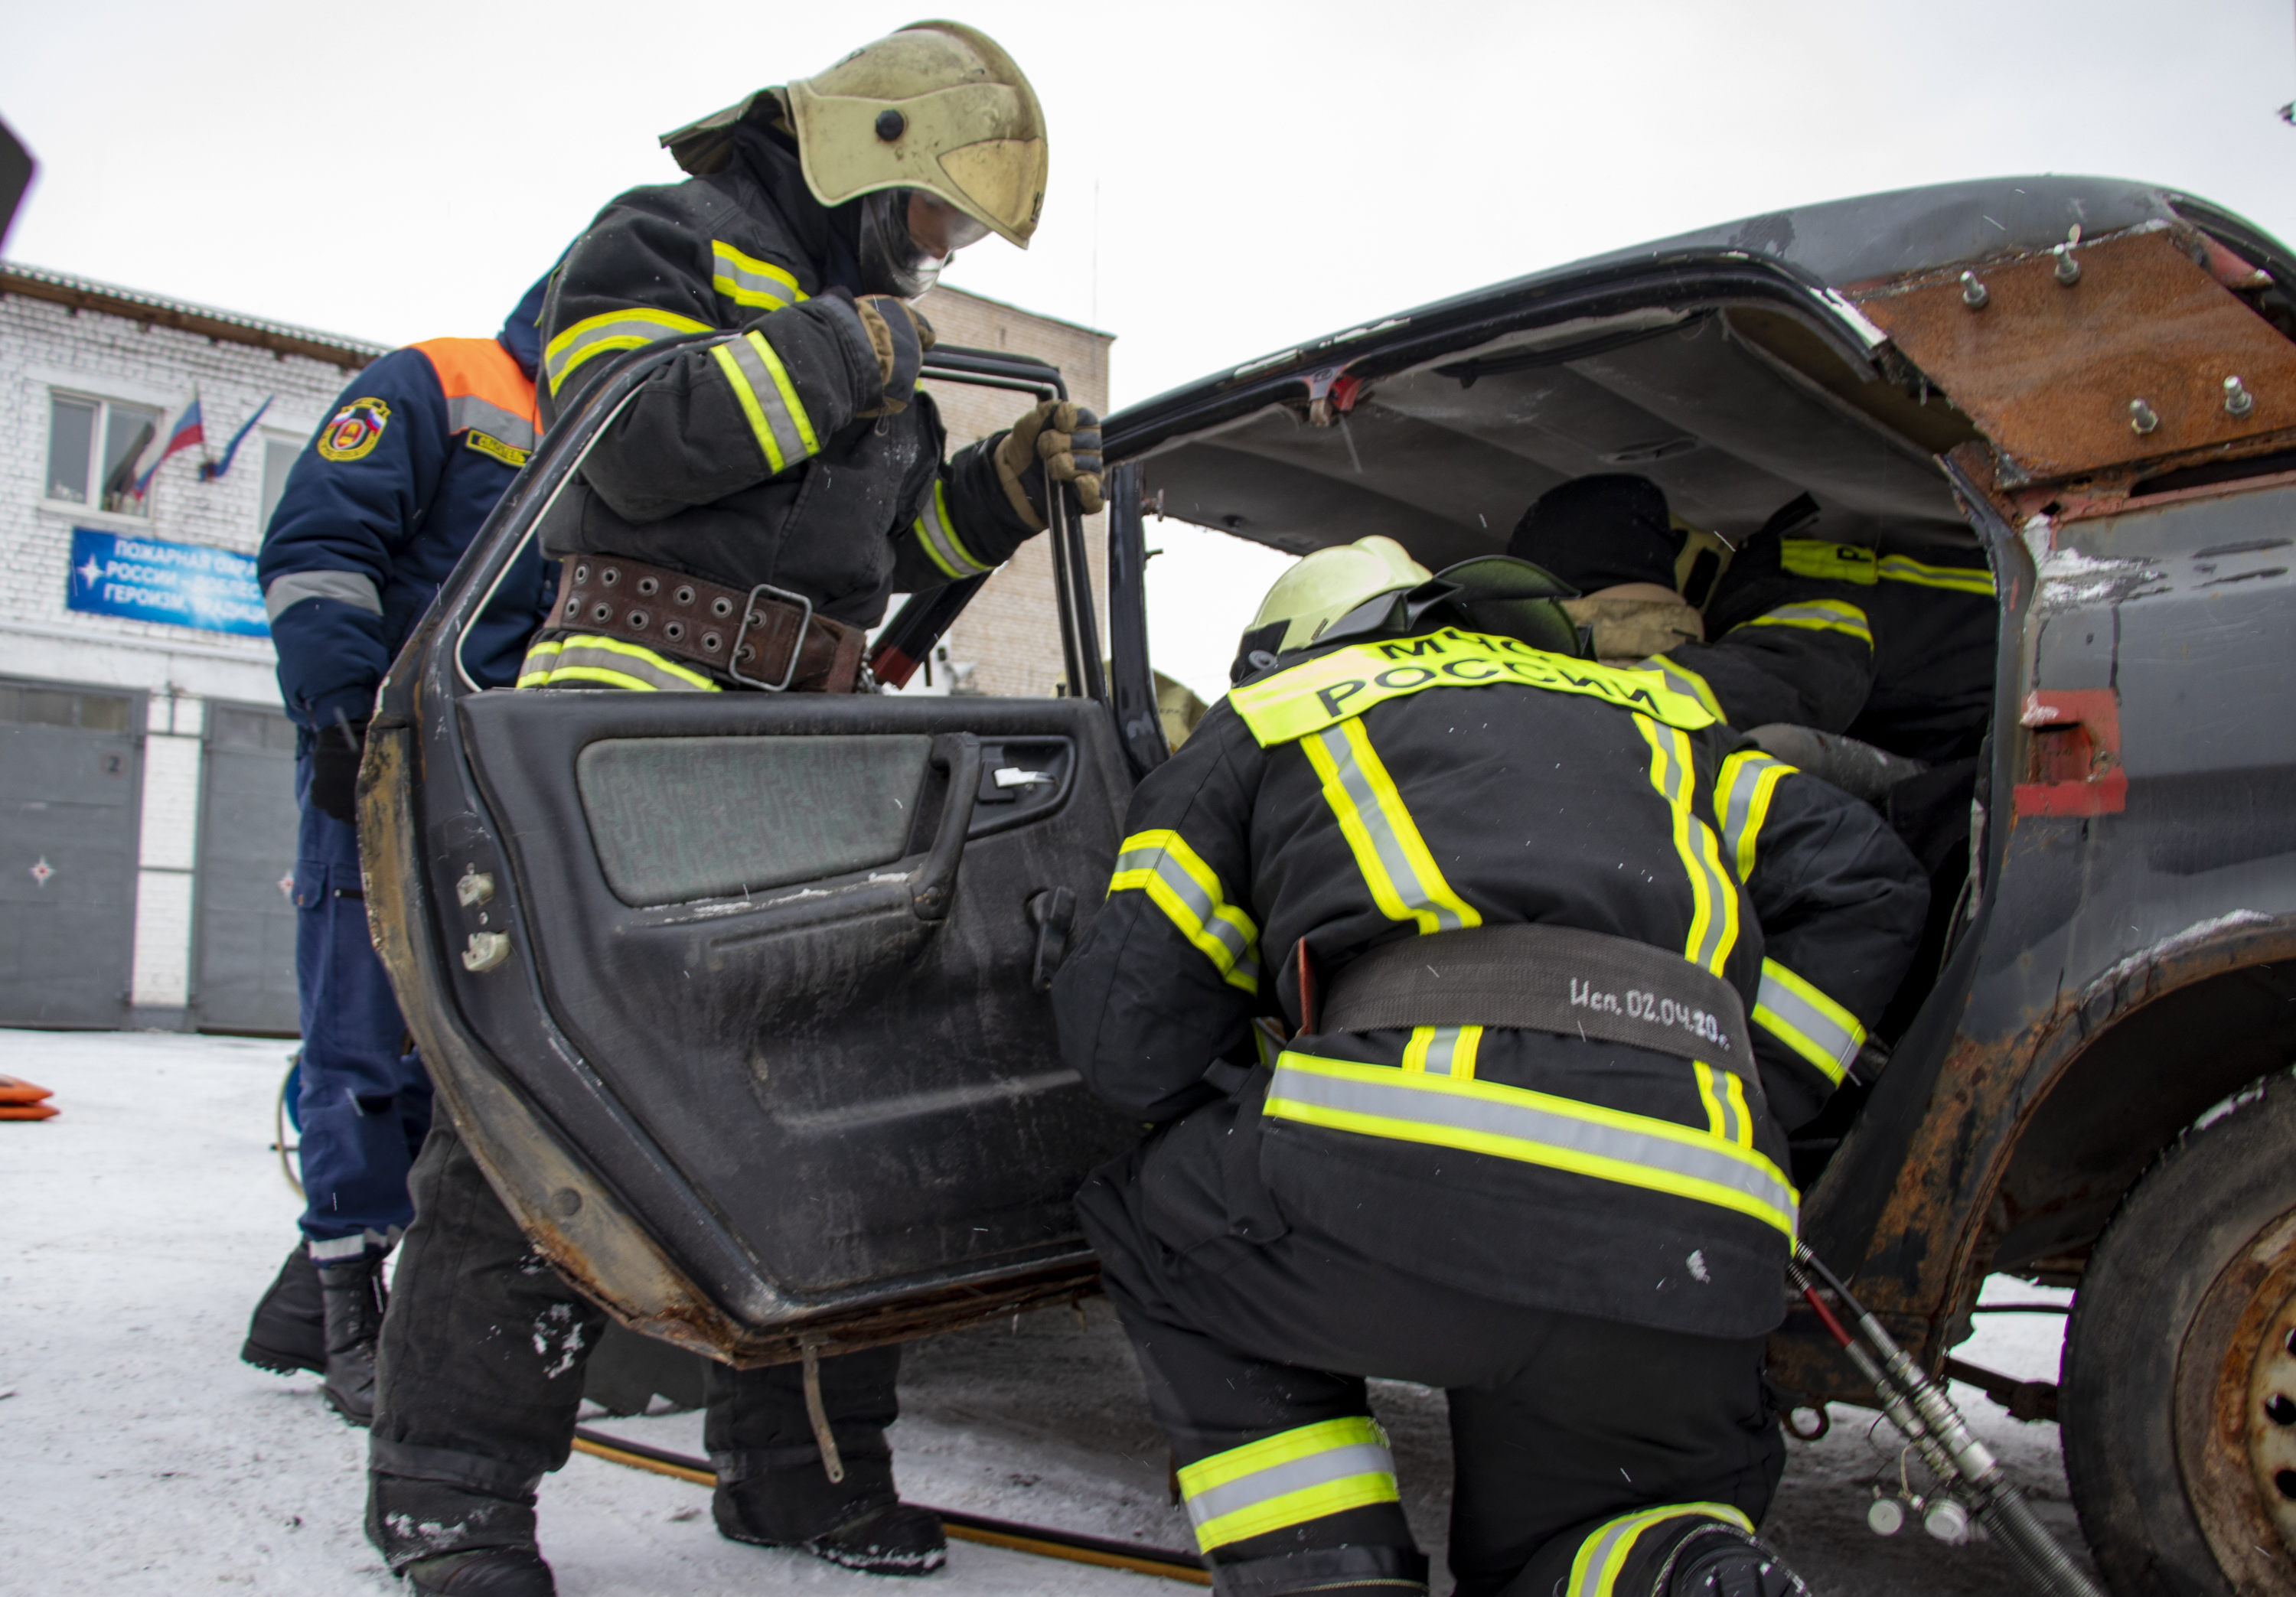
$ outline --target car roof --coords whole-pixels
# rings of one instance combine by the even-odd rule
[[[1296,553],[1378,531],[1398,536],[1431,565],[1497,549],[1523,508],[1547,486],[1592,471],[1643,471],[1667,489],[1678,514],[1735,538],[1806,490],[1831,514],[1831,536],[1870,540],[1878,522],[1918,542],[1964,536],[1962,519],[1928,456],[1969,431],[1941,402],[1894,434],[1814,389],[1814,368],[1782,317],[1648,313],[1587,320],[1546,358],[1485,359],[1491,374],[1479,382],[1459,356],[1497,348],[1477,332],[1515,308],[1550,305],[1588,285],[1655,281],[1676,270],[1738,270],[1801,289],[1801,315],[1854,324],[1857,315],[1829,292],[1956,265],[2052,249],[2077,225],[2087,238],[2165,222],[2196,225],[2284,283],[2296,283],[2296,257],[2258,226],[2209,202],[2161,185],[2107,177],[2044,176],[1973,180],[1833,201],[1747,217],[1551,267],[1395,315],[1218,373],[1112,414],[1105,428],[1111,459],[1139,459],[1149,495],[1164,494],[1167,512]],[[1344,428],[1306,425],[1300,403],[1342,372],[1380,373]],[[1381,353],[1417,342],[1417,353],[1382,363]]]

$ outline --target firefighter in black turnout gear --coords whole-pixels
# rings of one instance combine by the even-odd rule
[[[1426,1589],[1365,1378],[1401,1378],[1447,1389],[1457,1473],[1448,1560],[1464,1597],[1787,1594],[1801,1585],[1754,1533],[1780,1475],[1783,1448],[1761,1386],[1763,1336],[1781,1321],[1797,1208],[1784,1140],[1840,1084],[1913,946],[1926,895],[1916,867],[1873,811],[1752,749],[1660,676],[1575,659],[1575,628],[1543,594],[1568,592],[1525,562],[1489,557],[1430,577],[1387,539],[1311,554],[1279,581],[1243,643],[1235,690],[1134,796],[1108,898],[1054,987],[1063,1055],[1104,1098],[1159,1125],[1141,1148],[1095,1174],[1078,1203],[1174,1451],[1188,1511],[1222,1597]]]
[[[1087,512],[1100,508],[1097,421],[1078,406],[1047,404],[944,464],[945,437],[930,397],[914,387],[931,331],[910,307],[952,250],[993,232],[1025,246],[1041,208],[1046,158],[1041,113],[1024,76],[990,39],[960,25],[934,21],[880,40],[814,78],[767,90],[665,139],[692,180],[620,195],[573,245],[553,283],[544,315],[543,414],[554,425],[630,349],[688,338],[601,435],[541,535],[563,572],[550,620],[529,644],[518,686],[656,691],[853,690],[865,684],[860,645],[894,590],[921,591],[992,569],[1046,522],[1048,495],[1069,484]],[[569,1456],[584,1365],[606,1315],[533,1252],[452,1126],[435,1127],[412,1179],[416,1205],[383,1332],[371,1454],[370,1536],[420,1592],[542,1597],[554,1588],[535,1541],[534,1487]],[[936,1517],[898,1502],[884,1430],[897,1416],[898,1347],[820,1360],[819,1393],[838,1458],[817,1445],[800,1365],[709,1370],[706,1444],[718,1476],[715,1523],[731,1539],[802,1549],[871,1573],[922,1575],[940,1567],[946,1549]]]

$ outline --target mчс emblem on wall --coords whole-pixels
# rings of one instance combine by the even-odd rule
[[[390,407],[379,398],[363,397],[347,403],[320,431],[316,447],[324,459],[339,462],[357,460],[369,454],[378,442],[390,418]]]

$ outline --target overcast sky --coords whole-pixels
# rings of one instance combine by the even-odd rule
[[[1112,391],[1119,405],[1373,315],[1611,248],[1816,200],[1961,178],[2052,171],[2108,174],[2187,188],[2296,239],[2296,133],[2274,114],[2296,96],[2296,10],[2290,0],[1932,0],[1922,4],[1532,0],[1528,3],[1035,4],[976,0],[956,13],[996,37],[1031,75],[1052,131],[1051,184],[1040,231],[1025,255],[992,239],[959,257],[948,283],[1116,332]],[[679,176],[655,135],[765,86],[821,70],[851,47],[917,18],[910,4],[655,5],[376,0],[368,4],[18,2],[0,55],[0,110],[42,167],[4,250],[12,259],[390,343],[488,331],[604,201],[623,187]]]

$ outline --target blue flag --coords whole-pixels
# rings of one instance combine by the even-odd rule
[[[200,471],[201,480],[214,480],[226,474],[242,442],[275,398],[275,395],[267,397],[251,415],[233,435],[220,460],[203,463]]]

